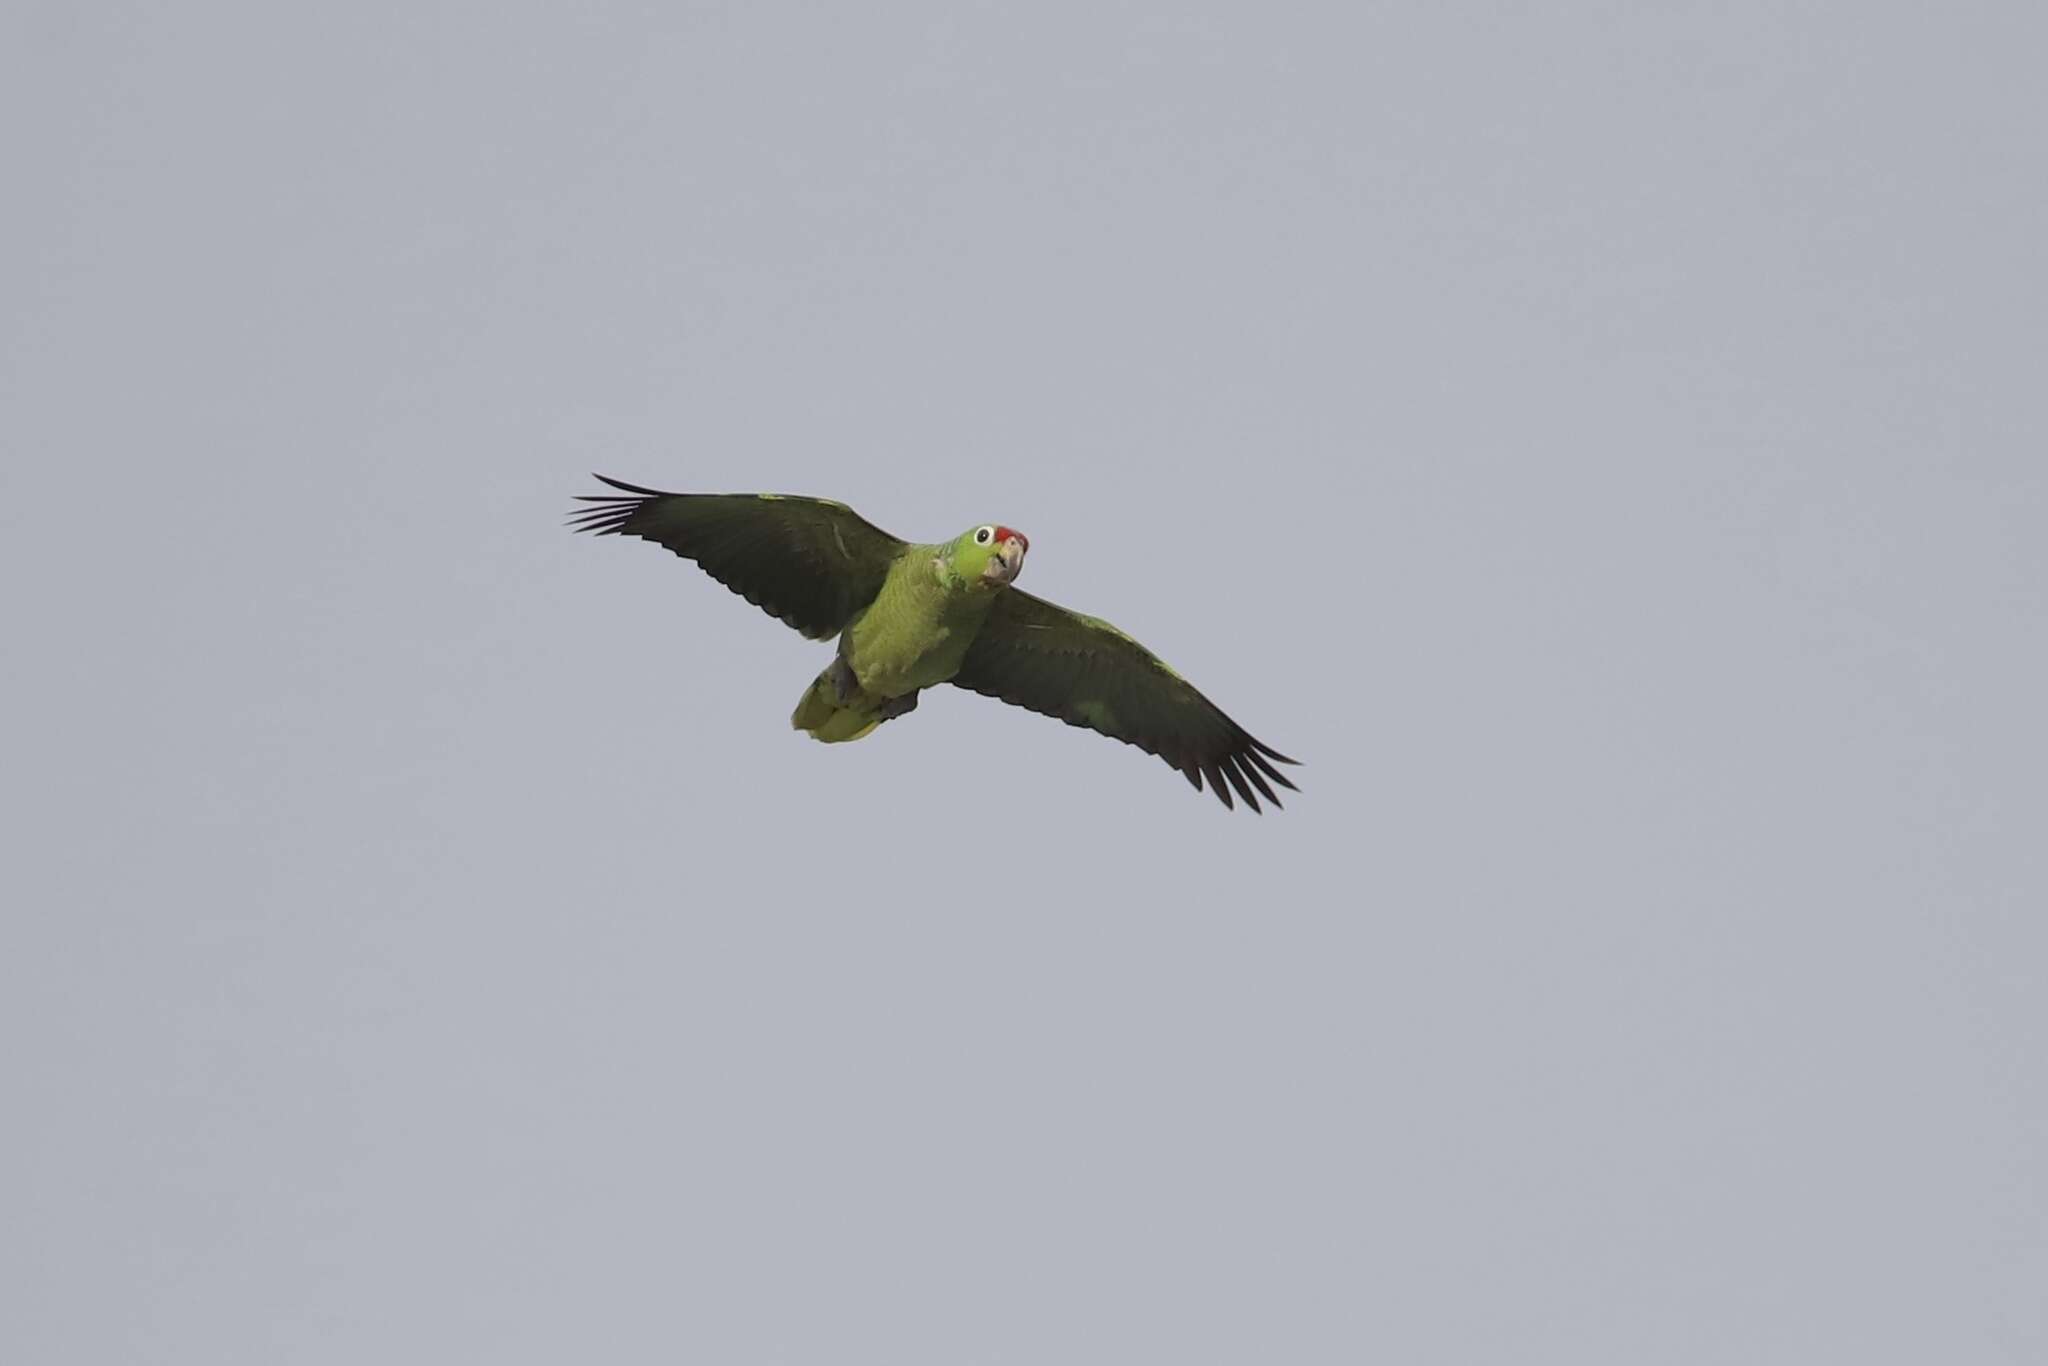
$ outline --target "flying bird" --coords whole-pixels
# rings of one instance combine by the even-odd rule
[[[920,690],[946,682],[1132,744],[1158,757],[1232,809],[1232,789],[1256,813],[1260,797],[1280,806],[1272,784],[1298,790],[1274,765],[1298,763],[1252,737],[1156,655],[1107,621],[1062,608],[1014,587],[1031,543],[1024,534],[1000,523],[983,523],[944,543],[913,544],[888,534],[837,501],[792,495],[667,493],[596,475],[617,494],[582,496],[569,524],[577,530],[642,538],[693,561],[723,585],[811,639],[838,638],[835,658],[806,689],[792,716],[792,726],[827,744],[857,740],[916,707]]]

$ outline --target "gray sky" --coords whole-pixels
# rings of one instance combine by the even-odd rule
[[[17,4],[0,32],[0,466],[6,705],[0,1357],[11,1362],[1338,1362],[2033,1363],[2048,1358],[2048,902],[2044,194],[2039,8],[2017,4],[1410,5],[276,6]],[[820,492],[920,540],[1000,519],[1032,535],[1025,587],[1130,629],[1264,739],[1309,761],[1285,815],[1230,816],[1140,753],[950,689],[866,743],[825,749],[789,732],[786,715],[827,655],[651,546],[570,537],[559,520],[593,468],[664,488]]]

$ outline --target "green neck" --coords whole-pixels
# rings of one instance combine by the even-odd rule
[[[953,568],[950,556],[952,546],[943,544],[918,548],[925,572],[917,576],[916,583],[921,595],[930,600],[934,608],[948,624],[977,620],[986,614],[995,599],[996,590],[965,579]]]

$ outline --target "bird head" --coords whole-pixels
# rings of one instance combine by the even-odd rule
[[[999,588],[1011,584],[1021,571],[1030,542],[1023,534],[1001,524],[983,524],[957,537],[951,547],[951,567],[958,582],[981,589]]]

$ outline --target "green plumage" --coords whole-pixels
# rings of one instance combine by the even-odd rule
[[[699,564],[718,581],[811,639],[839,638],[834,660],[804,692],[792,716],[792,726],[830,744],[855,740],[914,708],[920,690],[946,682],[1115,738],[1155,754],[1230,808],[1233,790],[1256,812],[1262,798],[1279,806],[1273,784],[1294,788],[1273,763],[1295,763],[1252,737],[1143,646],[1106,622],[1065,609],[1014,588],[1029,539],[998,524],[984,524],[946,543],[912,544],[881,531],[838,502],[796,496],[668,494],[597,476],[621,493],[589,496],[572,522],[576,529],[645,538]]]

